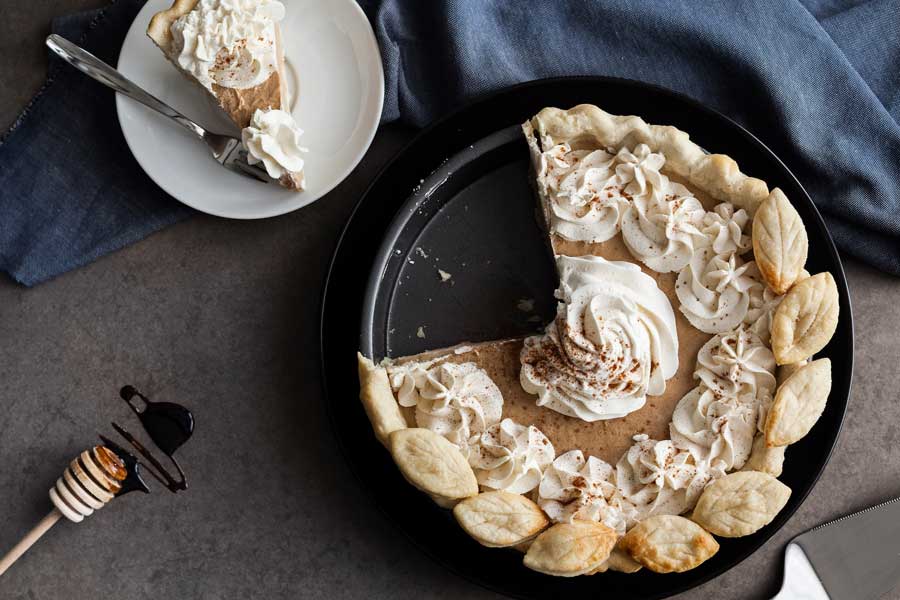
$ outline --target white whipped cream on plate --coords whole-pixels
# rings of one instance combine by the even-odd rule
[[[559,302],[556,319],[548,325],[543,335],[527,338],[522,349],[520,380],[525,391],[538,396],[537,404],[589,422],[621,417],[642,407],[648,394],[657,395],[664,393],[666,382],[678,370],[678,343],[674,313],[668,299],[652,279],[633,263],[608,261],[598,256],[571,257],[559,255],[556,260],[560,274]]]
[[[276,23],[284,18],[285,6],[277,0],[199,0],[194,9],[174,22],[170,29],[173,38],[172,53],[177,64],[211,91],[213,84],[238,89],[255,87],[266,81],[278,68],[278,53],[276,37]]]
[[[483,487],[521,494],[533,490],[540,482],[544,471],[555,459],[555,450],[549,439],[536,427],[521,425],[507,418],[488,428],[481,436],[469,455],[469,462],[475,471],[478,481]]]
[[[417,425],[442,435],[455,444],[468,456],[470,447],[477,444],[481,435],[494,425],[500,422],[503,403],[502,393],[486,372],[474,363],[454,363],[444,362],[437,364],[415,362],[392,367],[388,370],[391,383],[399,404],[404,407],[415,407],[415,417]]]
[[[287,174],[300,178],[300,188],[304,185],[303,177],[304,155],[309,150],[300,145],[300,137],[303,133],[289,113],[281,110],[265,110],[256,109],[249,125],[242,130],[242,142],[247,151],[248,162],[252,165],[262,163],[270,177],[278,179]]]

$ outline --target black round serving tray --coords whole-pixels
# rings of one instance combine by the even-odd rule
[[[481,98],[427,128],[385,167],[359,202],[338,243],[325,287],[321,323],[322,363],[326,403],[338,443],[363,488],[400,531],[440,564],[483,586],[515,597],[536,598],[581,594],[623,598],[660,598],[692,588],[726,571],[751,554],[788,520],[815,484],[830,455],[840,431],[849,396],[853,358],[853,328],[847,284],[837,251],[812,200],[786,166],[761,142],[733,121],[685,96],[645,83],[611,78],[581,77],[532,81]],[[615,573],[567,579],[540,575],[523,567],[519,551],[482,548],[458,527],[451,515],[405,482],[388,454],[375,439],[358,398],[355,350],[372,357],[401,356],[462,342],[504,338],[538,331],[554,311],[554,272],[543,234],[538,227],[528,177],[528,153],[518,125],[545,106],[569,107],[591,102],[614,114],[637,114],[652,123],[675,125],[708,151],[730,154],[746,172],[784,190],[806,223],[810,241],[809,272],[831,271],[840,290],[841,316],[836,335],[820,355],[832,358],[833,386],[826,410],[812,432],[790,450],[781,479],[794,490],[787,505],[771,524],[750,537],[720,540],[721,550],[701,567],[681,574],[659,575],[644,571],[630,575]],[[439,271],[449,273],[451,279],[443,282]]]

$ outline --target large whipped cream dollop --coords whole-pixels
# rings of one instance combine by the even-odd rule
[[[549,439],[536,427],[521,425],[507,418],[488,428],[480,437],[477,444],[470,451],[469,462],[475,471],[479,483],[487,488],[522,494],[530,491],[537,487],[541,480],[544,471],[555,459],[555,450]]]
[[[481,435],[492,426],[500,421],[503,403],[502,393],[486,372],[474,363],[455,363],[443,362],[436,364],[416,362],[389,368],[390,381],[400,405],[404,407],[415,407],[416,424],[442,435],[455,444],[468,456],[471,446],[477,444]]]
[[[678,343],[674,313],[668,299],[653,279],[632,263],[609,261],[597,256],[570,257],[558,256],[556,260],[560,277],[560,286],[556,293],[559,300],[556,319],[548,325],[543,335],[527,338],[522,349],[520,380],[525,391],[538,396],[537,404],[588,422],[621,417],[642,407],[648,395],[659,395],[665,390],[666,382],[678,370]]]
[[[614,469],[606,462],[593,456],[586,459],[580,450],[572,450],[558,457],[546,470],[538,490],[538,503],[547,515],[555,522],[570,522],[574,520],[597,520],[617,531],[620,535],[624,534],[628,523],[636,516],[634,509],[623,500],[616,487]]]
[[[174,22],[170,28],[173,38],[171,53],[178,65],[211,91],[214,84],[229,88],[252,88],[264,82],[278,69],[276,23],[284,18],[285,6],[277,0],[199,0],[194,9]]]
[[[749,308],[751,287],[761,285],[753,275],[756,271],[754,262],[746,263],[735,253],[716,254],[712,246],[707,246],[695,251],[689,263],[680,271],[676,283],[676,294],[680,302],[680,309],[694,327],[706,333],[722,333],[733,329],[745,319]]]
[[[257,109],[254,114],[249,125],[242,130],[242,142],[247,151],[249,164],[263,164],[267,172],[272,178],[279,179],[285,175],[290,174],[300,178],[299,188],[304,186],[302,177],[304,162],[303,155],[309,150],[300,145],[300,137],[303,133],[289,113],[275,109],[266,111]]]

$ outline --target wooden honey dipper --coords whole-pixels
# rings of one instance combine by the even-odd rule
[[[104,506],[122,489],[122,483],[129,473],[124,462],[116,453],[104,446],[97,446],[83,452],[71,462],[63,474],[49,491],[49,496],[54,508],[5,555],[0,560],[0,576],[63,516],[72,521],[78,523]]]

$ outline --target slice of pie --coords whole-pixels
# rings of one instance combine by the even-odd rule
[[[307,151],[296,142],[302,132],[287,111],[289,106],[283,47],[279,22],[284,18],[285,6],[277,0],[176,0],[171,7],[153,15],[146,33],[176,68],[187,77],[201,86],[224,112],[242,131],[242,139],[255,139],[255,144],[247,147],[250,164],[263,163],[269,174],[290,189],[302,190],[304,186],[302,153]]]
[[[813,423],[800,414],[821,414],[823,393],[806,384],[831,367],[825,360],[791,367],[781,385],[776,378],[776,356],[805,359],[828,343],[819,331],[835,331],[837,294],[826,273],[805,280],[806,238],[802,220],[781,192],[743,174],[728,156],[707,154],[676,128],[650,125],[636,117],[613,116],[592,105],[565,110],[546,108],[522,126],[532,158],[534,187],[559,276],[557,315],[541,335],[441,349],[414,356],[385,359],[379,366],[360,356],[361,397],[379,440],[387,446],[407,480],[444,506],[453,506],[459,524],[484,546],[513,546],[526,551],[525,566],[549,575],[572,576],[609,570],[675,572],[697,567],[719,549],[711,534],[728,537],[752,534],[773,519],[791,492],[777,480],[784,456],[783,440],[798,441]],[[758,507],[749,524],[745,506]],[[695,508],[695,523],[681,516]]]

